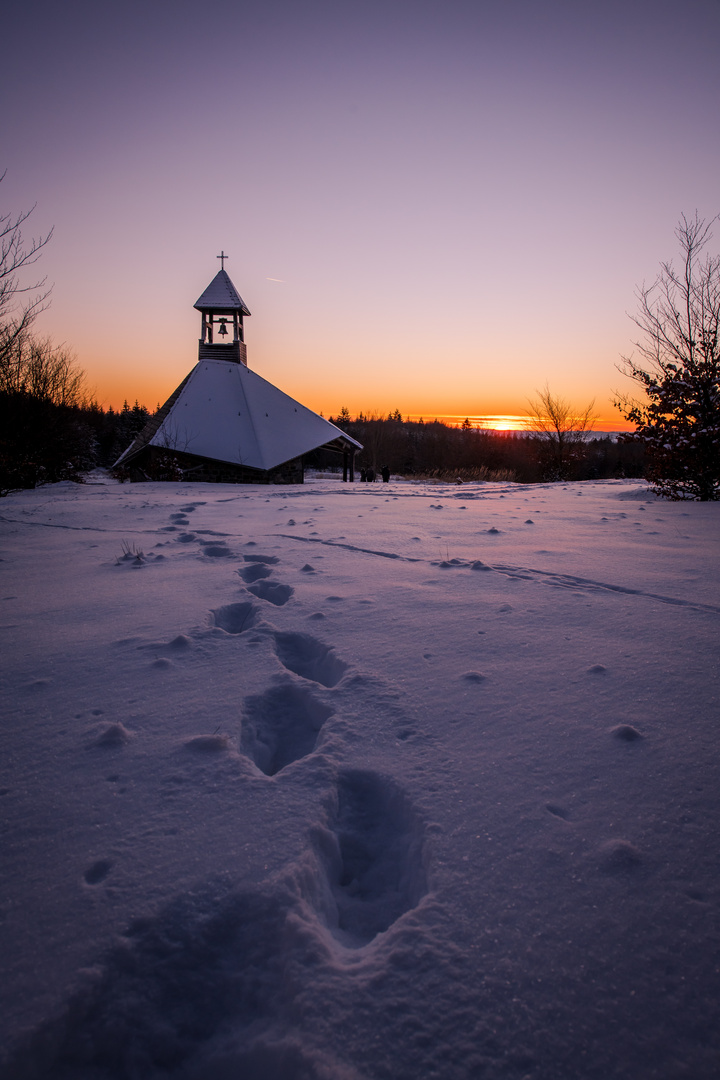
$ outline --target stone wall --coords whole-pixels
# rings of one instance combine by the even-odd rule
[[[299,484],[304,482],[303,458],[299,457],[266,471],[247,468],[243,466],[153,446],[148,446],[133,461],[128,470],[129,478],[134,481],[168,480],[172,481],[185,480],[215,483],[273,484]]]

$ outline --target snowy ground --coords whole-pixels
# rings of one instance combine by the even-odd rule
[[[86,486],[63,484],[2,499],[2,848],[0,1026],[5,1078],[181,1078],[185,1080],[522,1080],[709,1080],[720,1075],[720,945],[718,632],[720,504],[660,503],[634,481],[549,485],[348,485],[321,479],[291,488],[179,484],[117,485],[97,474]]]

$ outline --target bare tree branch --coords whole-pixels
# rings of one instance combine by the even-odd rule
[[[623,356],[620,370],[642,388],[645,399],[637,400],[617,393],[615,403],[626,418],[638,426],[633,438],[645,445],[650,465],[649,477],[658,493],[668,497],[706,500],[720,498],[720,255],[703,254],[712,237],[712,226],[716,218],[707,223],[696,214],[692,219],[683,215],[675,231],[684,260],[680,271],[670,262],[662,263],[656,282],[637,290],[638,311],[630,317],[642,335],[634,344],[640,358]]]
[[[27,244],[24,240],[22,227],[34,211],[35,206],[16,215],[8,214],[0,215],[0,356],[26,333],[36,318],[48,305],[51,289],[46,287],[46,277],[28,285],[22,282],[21,272],[36,263],[53,234],[53,230],[43,237],[31,238]],[[24,301],[19,298],[29,296]],[[5,177],[3,172],[0,181]]]
[[[565,400],[553,394],[547,383],[544,388],[536,392],[536,397],[528,400],[529,411],[526,427],[544,447],[545,470],[549,480],[567,479],[571,465],[585,444],[585,435],[593,429],[596,418],[593,414],[594,400],[583,409],[576,409]]]

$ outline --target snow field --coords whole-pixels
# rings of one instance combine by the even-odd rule
[[[720,1063],[716,1018],[718,975],[718,506],[658,503],[634,482],[539,486],[342,485],[328,480],[277,489],[185,484],[116,486],[99,476],[88,486],[58,485],[2,500],[3,776],[2,1028],[7,1077],[468,1078],[715,1077]]]

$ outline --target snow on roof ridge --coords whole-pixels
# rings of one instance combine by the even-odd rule
[[[195,303],[194,308],[198,310],[233,311],[240,311],[244,316],[251,314],[235,287],[226,271],[221,269]]]

